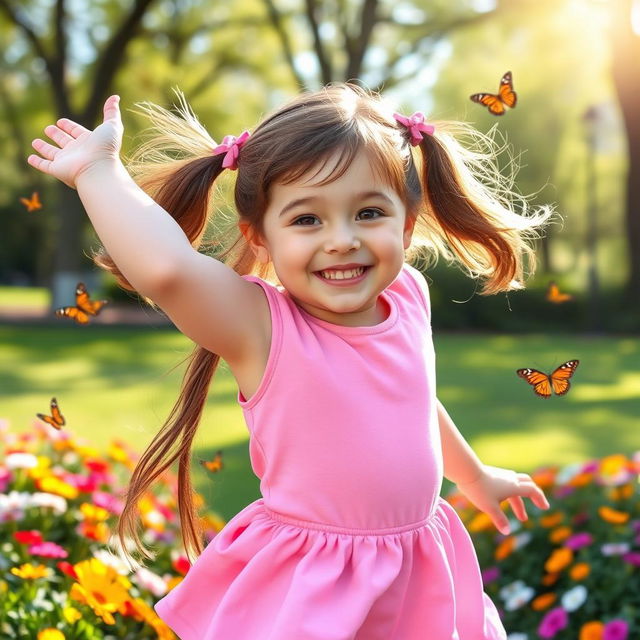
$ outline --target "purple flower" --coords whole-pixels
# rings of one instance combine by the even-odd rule
[[[567,627],[568,623],[568,616],[566,611],[562,607],[558,607],[549,611],[542,620],[537,630],[540,637],[545,638],[553,638],[557,632]]]
[[[621,557],[626,562],[635,566],[640,567],[640,552],[628,552]]]
[[[611,621],[604,626],[603,640],[626,640],[628,633],[628,623],[621,619],[617,619]]]
[[[486,569],[482,572],[482,576],[483,584],[486,585],[496,580],[500,577],[500,571],[497,566],[493,566]]]
[[[575,492],[575,487],[569,486],[563,486],[555,488],[554,492],[554,496],[558,498],[564,498],[570,495]]]
[[[60,546],[52,542],[45,542],[32,545],[28,548],[29,553],[33,555],[55,558],[64,558],[68,557],[68,553]]]
[[[584,464],[581,470],[582,473],[589,473],[597,471],[599,468],[600,464],[599,460],[595,460],[589,461]]]
[[[593,542],[593,536],[587,532],[581,532],[571,536],[564,541],[564,546],[569,548],[573,550],[576,550],[589,545]]]
[[[633,531],[635,532],[633,533],[640,533],[640,520],[635,519],[637,520],[632,520],[630,523]]]

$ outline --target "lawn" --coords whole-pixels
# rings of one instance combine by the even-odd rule
[[[534,336],[435,334],[439,396],[467,440],[485,463],[527,471],[544,464],[561,464],[614,453],[631,453],[640,448],[640,339],[627,337]],[[69,327],[0,326],[0,418],[9,419],[12,430],[28,429],[37,412],[47,412],[50,398],[55,395],[71,431],[102,449],[112,437],[122,438],[142,451],[169,412],[178,392],[185,358],[191,352],[191,343],[177,331],[167,328]],[[248,453],[248,435],[236,397],[235,381],[225,366],[217,372],[195,445],[194,485],[226,520],[259,495],[257,479],[251,471]],[[536,397],[530,387],[514,373],[518,367],[533,367],[547,371],[573,357],[581,360],[568,396],[546,400]],[[196,461],[212,456],[218,448],[223,449],[224,471],[211,477]]]

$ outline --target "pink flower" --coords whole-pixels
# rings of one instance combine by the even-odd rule
[[[640,567],[640,552],[630,552],[623,555],[622,558],[627,563]]]
[[[482,572],[482,579],[484,586],[496,580],[500,577],[500,571],[497,566],[493,566],[486,569]]]
[[[566,611],[562,607],[558,607],[551,610],[545,615],[538,628],[538,634],[543,638],[552,638],[561,630],[568,626],[568,616]]]
[[[627,640],[629,626],[627,622],[621,619],[617,619],[612,621],[611,621],[605,625],[603,636],[603,640]]]
[[[570,495],[575,492],[575,487],[569,486],[563,486],[559,487],[556,487],[553,492],[554,497],[560,498],[564,498]]]
[[[111,513],[118,515],[122,513],[124,507],[124,503],[113,495],[102,491],[94,491],[92,495],[92,500],[95,505],[105,509]]]
[[[564,543],[564,546],[569,548],[573,550],[576,550],[588,545],[592,544],[593,540],[593,536],[587,532],[581,532],[567,538]]]
[[[42,543],[31,545],[28,549],[29,553],[33,555],[55,558],[64,558],[68,557],[68,553],[60,546],[53,542],[42,542]]]

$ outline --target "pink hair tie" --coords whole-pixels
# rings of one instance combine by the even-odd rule
[[[411,146],[416,146],[422,141],[423,137],[422,132],[432,136],[435,130],[434,125],[426,124],[424,121],[424,114],[421,112],[415,112],[412,116],[407,117],[395,112],[393,115],[395,119],[409,129],[410,135],[411,135],[410,142]]]
[[[213,155],[226,154],[223,160],[222,167],[236,170],[238,166],[238,161],[239,151],[246,141],[250,136],[249,132],[245,130],[239,137],[237,137],[230,135],[224,137],[222,143],[217,146],[212,152]]]

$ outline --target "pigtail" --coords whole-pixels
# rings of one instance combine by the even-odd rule
[[[436,125],[435,135],[425,135],[420,144],[422,159],[420,176],[425,214],[416,226],[419,238],[421,228],[441,255],[451,262],[458,262],[473,277],[484,279],[482,293],[486,295],[509,289],[519,289],[523,287],[525,255],[529,273],[535,269],[535,252],[529,241],[539,237],[536,229],[543,226],[552,214],[551,206],[544,206],[536,213],[527,215],[528,201],[514,191],[513,176],[505,176],[496,165],[497,155],[504,149],[499,149],[491,135],[484,135],[466,124],[449,122]],[[453,133],[470,135],[473,144],[465,148]],[[521,215],[514,210],[518,201],[522,209]]]
[[[223,170],[223,155],[211,155],[216,144],[196,118],[180,92],[176,90],[180,102],[179,117],[153,103],[139,103],[137,111],[149,117],[154,126],[148,129],[149,139],[136,150],[127,167],[137,184],[178,222],[194,248],[199,248],[208,223],[210,196],[214,183]],[[219,355],[197,346],[189,356],[179,396],[167,419],[136,463],[126,494],[124,507],[119,519],[114,543],[121,558],[127,562],[132,570],[141,566],[130,551],[138,551],[145,559],[155,558],[141,542],[138,529],[140,514],[139,502],[158,478],[178,460],[178,505],[183,545],[191,563],[204,550],[203,534],[191,482],[191,447],[202,415],[211,381],[220,361]],[[129,290],[133,288],[103,248],[94,255],[95,263],[114,275],[120,286]],[[243,244],[232,256],[229,266],[240,274],[249,273],[256,267]],[[224,258],[241,242],[238,236],[233,245],[222,254]]]

